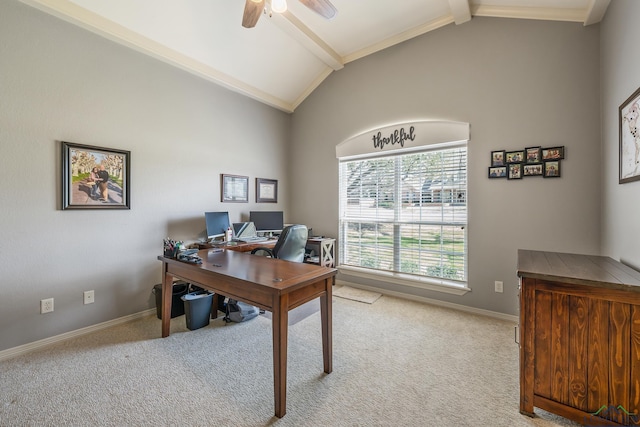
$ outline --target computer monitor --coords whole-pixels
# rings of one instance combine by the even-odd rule
[[[284,228],[283,211],[251,211],[249,220],[254,223],[257,231],[260,232],[280,232]]]
[[[241,223],[233,223],[234,238],[238,239],[247,238],[247,237],[251,238],[257,236],[257,231],[253,222],[245,222]]]
[[[228,212],[205,212],[205,218],[207,235],[209,239],[217,237],[224,236],[225,232],[230,226],[229,216]]]

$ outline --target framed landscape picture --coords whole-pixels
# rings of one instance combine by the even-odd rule
[[[61,143],[62,151],[62,209],[130,209],[130,151],[64,142]]]

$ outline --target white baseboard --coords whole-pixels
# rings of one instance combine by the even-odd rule
[[[147,310],[101,323],[40,340],[5,350],[0,351],[0,362],[50,345],[56,343],[97,331],[114,326],[132,321],[144,317],[151,315],[157,315],[156,307]]]
[[[336,285],[348,286],[365,290],[384,294],[401,298],[417,301],[458,310],[513,322],[517,324],[519,320],[518,316],[501,313],[488,310],[480,309],[463,305],[417,296],[375,287],[368,286],[357,283],[353,283],[342,280],[335,280]]]

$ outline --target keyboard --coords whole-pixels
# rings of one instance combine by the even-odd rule
[[[249,243],[261,242],[269,240],[269,238],[260,236],[256,236],[252,237],[246,237],[238,238],[237,240],[238,242]]]

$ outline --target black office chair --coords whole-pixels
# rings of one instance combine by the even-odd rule
[[[258,254],[275,258],[296,262],[304,262],[305,249],[308,236],[308,228],[304,225],[297,224],[286,226],[283,230],[278,239],[273,249],[264,247],[259,247],[252,250],[250,254]]]

